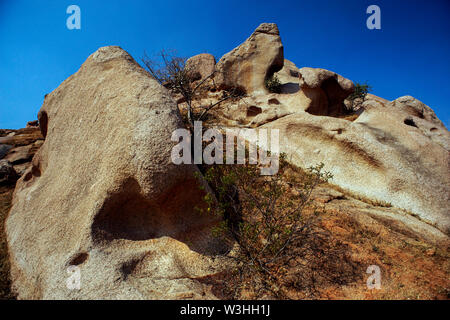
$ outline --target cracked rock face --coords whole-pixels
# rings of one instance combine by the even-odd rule
[[[6,229],[10,255],[13,289],[21,299],[145,299],[214,298],[207,288],[194,279],[215,273],[219,268],[213,258],[216,253],[226,249],[211,236],[209,230],[216,221],[200,213],[194,208],[202,205],[202,193],[198,188],[198,181],[194,174],[198,169],[193,165],[175,165],[171,163],[171,150],[174,144],[171,140],[172,131],[183,126],[177,107],[167,91],[154,80],[120,47],[103,47],[92,54],[78,71],[47,96],[39,114],[39,121],[45,142],[34,157],[31,166],[18,182],[14,194],[13,205],[6,223]],[[79,270],[81,288],[72,290],[66,286],[74,270]]]
[[[259,26],[247,40],[238,47],[233,50],[222,57],[216,66],[217,74],[215,78],[216,83],[221,89],[232,88],[239,88],[248,93],[256,94],[267,93],[265,86],[265,79],[283,68],[284,59],[283,48],[277,25],[273,23],[264,23]]]

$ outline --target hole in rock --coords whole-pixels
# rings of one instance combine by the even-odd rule
[[[29,173],[28,171],[25,175],[23,180],[26,182],[27,181],[32,180],[30,179],[34,176],[33,175],[31,171]]]
[[[346,108],[343,102],[347,95],[344,91],[340,86],[335,78],[329,78],[323,82],[320,88],[303,88],[304,93],[312,102],[311,104],[305,111],[311,114],[321,116],[329,116],[334,117],[349,116],[349,114],[345,112]]]
[[[262,111],[263,110],[259,107],[255,106],[250,106],[247,110],[247,117],[253,117],[261,113]]]
[[[38,114],[38,121],[40,129],[41,132],[44,138],[46,138],[48,126],[48,116],[46,112],[44,111],[40,111]]]
[[[38,167],[34,165],[33,164],[31,172],[33,176],[39,177],[41,176],[41,172],[39,168],[40,167]]]
[[[79,265],[83,263],[87,260],[89,256],[88,253],[84,252],[82,252],[77,254],[70,260],[69,264],[72,265]]]
[[[414,119],[408,118],[407,117],[404,121],[404,125],[405,124],[409,126],[412,126],[417,128],[417,126],[413,120]]]
[[[348,92],[342,89],[336,78],[329,78],[323,82],[320,88],[303,88],[302,90],[306,97],[307,97],[311,100],[311,104],[305,111],[313,115],[320,116],[324,116],[341,118],[345,120],[353,121],[356,120],[363,111],[363,109],[358,112],[358,110],[349,111],[344,104],[344,99],[348,97]]]
[[[345,108],[343,102],[346,96],[335,78],[329,78],[322,83],[321,87],[324,91],[326,95],[328,102],[328,106],[327,111],[328,115],[334,116],[338,116],[343,114]]]
[[[271,104],[279,105],[281,103],[275,98],[271,98],[273,99],[270,99],[269,98],[268,103]]]
[[[438,130],[437,129],[437,128],[434,127],[429,130],[433,132]]]

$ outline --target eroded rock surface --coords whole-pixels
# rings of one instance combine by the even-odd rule
[[[30,122],[36,125],[30,126],[27,124],[26,128],[15,130],[0,130],[0,159],[5,159],[12,165],[18,176],[22,176],[27,169],[31,166],[31,161],[34,155],[43,143],[43,137],[37,125],[37,120]]]
[[[312,114],[328,116],[329,115],[333,116],[343,114],[344,108],[344,101],[353,91],[354,86],[352,81],[343,77],[340,75],[328,70],[317,68],[304,67],[299,70],[299,84],[302,89],[302,91],[311,101],[306,111]]]
[[[422,219],[436,226],[446,233],[450,233],[450,216],[448,211],[450,200],[450,157],[448,147],[450,139],[448,130],[437,122],[411,115],[407,106],[396,101],[387,104],[373,99],[365,102],[363,106],[364,110],[355,121],[323,116],[317,116],[304,112],[299,112],[268,123],[262,127],[280,129],[280,150],[286,152],[290,161],[304,168],[323,162],[326,169],[334,174],[333,183],[365,197],[387,203],[417,215]],[[435,119],[434,112],[429,119]],[[431,110],[427,106],[424,110]]]
[[[266,93],[265,83],[265,79],[269,77],[274,73],[282,69],[284,61],[283,47],[277,25],[273,23],[264,23],[259,26],[247,40],[238,47],[233,50],[222,57],[216,66],[217,74],[215,80],[219,88],[239,88],[248,93],[256,94],[261,93]]]
[[[176,105],[167,91],[154,80],[120,47],[103,47],[92,54],[78,71],[47,96],[39,113],[39,121],[45,142],[33,159],[32,165],[17,183],[12,208],[6,223],[7,238],[10,254],[13,289],[21,299],[142,299],[215,298],[205,286],[194,279],[216,272],[218,264],[214,262],[214,255],[225,248],[212,237],[209,231],[215,220],[198,212],[195,207],[202,206],[202,193],[193,174],[198,171],[194,165],[175,165],[171,163],[172,131],[183,126]],[[78,267],[81,275],[80,290],[71,290],[66,286],[72,266]]]
[[[185,66],[187,70],[188,70],[192,73],[191,77],[198,80],[202,80],[212,75],[215,69],[216,62],[214,56],[210,54],[204,53],[203,54],[199,54],[188,59]]]
[[[344,101],[355,89],[352,81],[332,71],[318,68],[298,67],[291,61],[284,59],[282,68],[275,73],[281,83],[281,94],[256,91],[239,101],[227,101],[214,111],[220,125],[243,127],[273,128],[280,129],[280,147],[282,152],[286,152],[289,160],[303,168],[307,168],[321,162],[325,163],[325,168],[334,174],[333,183],[361,196],[406,210],[448,234],[450,230],[450,215],[448,210],[450,202],[450,133],[430,107],[411,96],[403,96],[392,102],[368,93],[366,100],[355,114],[348,115]],[[250,56],[236,55],[253,42],[248,41],[227,55],[241,57],[241,61],[254,61]],[[261,60],[259,69],[271,69],[269,60]],[[272,53],[280,47],[277,42],[269,44],[273,47]]]

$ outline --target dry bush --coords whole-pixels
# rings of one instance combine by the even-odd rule
[[[260,176],[260,168],[256,165],[215,165],[203,167],[204,176],[214,191],[214,194],[206,194],[205,199],[208,213],[218,215],[223,218],[221,223],[212,230],[213,234],[227,242],[230,236],[239,244],[239,252],[232,257],[235,261],[237,267],[229,272],[206,278],[201,281],[214,284],[215,292],[218,296],[229,299],[250,298],[292,298],[301,291],[311,297],[318,293],[318,287],[330,284],[339,285],[353,281],[362,272],[356,272],[357,266],[350,261],[348,248],[334,239],[329,232],[319,227],[322,211],[312,205],[311,194],[316,187],[331,178],[331,173],[323,171],[323,164],[312,167],[306,172],[287,163],[285,156],[281,154],[278,174],[271,176]]]
[[[195,101],[204,96],[208,81],[214,78],[216,70],[203,79],[199,78],[197,73],[192,69],[186,66],[187,59],[177,56],[175,50],[161,50],[154,58],[150,58],[145,52],[141,60],[148,71],[158,82],[176,94],[181,94],[187,106],[187,123],[189,127],[193,128],[194,121],[201,121],[207,116],[208,112],[219,105],[226,100],[242,98],[246,94],[238,88],[232,88],[228,90],[224,90],[221,97],[215,102],[207,106],[195,106]],[[201,107],[202,111],[194,113],[194,110],[199,108]]]

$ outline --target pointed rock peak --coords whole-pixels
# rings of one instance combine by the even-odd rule
[[[283,47],[277,26],[273,23],[262,23],[246,41],[236,48],[222,57],[216,66],[217,73],[215,80],[217,85],[220,89],[239,88],[248,93],[267,93],[264,80],[283,68],[284,60],[284,54]]]
[[[279,30],[276,24],[274,23],[262,23],[255,29],[254,34],[257,33],[262,33],[274,35],[279,35]]]
[[[417,99],[412,96],[408,95],[407,95],[400,97],[393,101],[410,105],[418,105],[422,106],[425,105],[421,101]]]
[[[442,122],[436,115],[432,108],[428,106],[421,101],[410,95],[406,95],[398,98],[392,101],[392,103],[395,107],[402,108],[406,111],[412,116],[427,120],[435,125],[440,127],[445,128],[445,126]]]
[[[121,47],[117,46],[106,46],[100,48],[91,55],[91,58],[96,62],[104,62],[118,58],[132,59],[130,55],[124,50]]]

